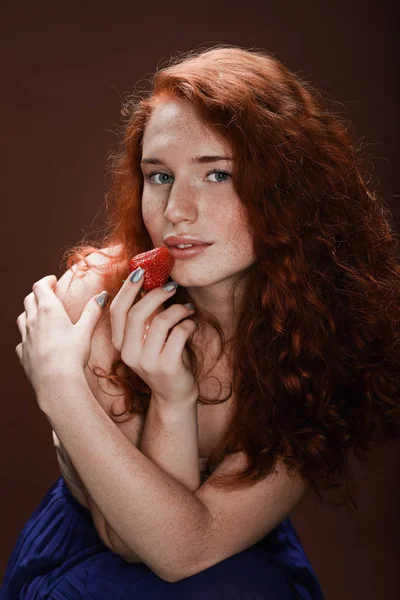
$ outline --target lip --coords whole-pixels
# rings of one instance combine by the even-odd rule
[[[199,255],[207,249],[211,244],[197,244],[190,248],[185,249],[181,249],[173,247],[169,247],[170,252],[176,259],[181,260],[189,259]]]
[[[186,244],[203,245],[207,245],[212,244],[203,240],[196,238],[188,236],[175,236],[171,235],[165,237],[163,241],[169,247],[179,244]]]

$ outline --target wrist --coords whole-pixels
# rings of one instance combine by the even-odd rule
[[[176,398],[171,401],[164,398],[156,394],[152,393],[151,398],[152,405],[156,405],[159,410],[164,414],[169,414],[172,416],[186,413],[191,411],[195,408],[197,408],[198,395],[186,398],[181,400]]]
[[[83,371],[81,372],[72,369],[67,371],[65,370],[51,373],[41,378],[40,382],[35,387],[35,392],[39,408],[47,415],[55,405],[59,404],[61,395],[65,396],[66,392],[73,397],[85,390],[89,389],[85,375]]]

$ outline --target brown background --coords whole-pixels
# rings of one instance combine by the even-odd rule
[[[97,2],[2,2],[0,9],[1,110],[2,222],[2,251],[1,340],[3,374],[1,455],[1,522],[0,577],[21,528],[59,473],[47,420],[39,409],[14,350],[21,339],[15,323],[33,283],[47,274],[61,275],[59,264],[64,250],[102,228],[104,215],[105,171],[107,154],[117,139],[122,93],[132,89],[137,81],[150,77],[161,60],[204,44],[230,43],[271,52],[295,72],[308,79],[349,114],[362,141],[370,146],[372,176],[379,182],[379,193],[387,199],[398,225],[400,218],[398,187],[398,92],[395,88],[396,48],[394,4],[382,1],[371,8],[364,2],[293,2],[279,3],[252,1],[236,6],[216,0],[212,2],[171,4],[154,2],[139,6],[132,2],[112,4]],[[398,445],[391,444],[374,452],[366,466],[353,462],[351,488],[358,504],[358,511],[352,515],[347,509],[318,504],[311,495],[291,516],[322,585],[327,600],[388,600],[400,597],[398,541],[400,537],[398,513],[400,487],[397,476],[400,461]]]

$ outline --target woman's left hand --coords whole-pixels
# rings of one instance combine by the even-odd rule
[[[87,303],[78,322],[73,325],[63,305],[56,295],[54,289],[57,283],[57,279],[53,274],[43,278],[33,284],[32,291],[24,300],[25,311],[17,318],[17,325],[21,334],[22,341],[15,349],[27,377],[37,394],[50,380],[54,382],[59,375],[67,375],[71,376],[78,373],[83,373],[90,356],[91,342],[95,327],[100,319],[102,309],[96,301],[98,293]]]

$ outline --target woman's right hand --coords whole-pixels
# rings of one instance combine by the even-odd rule
[[[140,280],[132,283],[128,277],[110,305],[110,311],[113,345],[120,353],[122,361],[144,380],[152,391],[152,397],[167,409],[179,409],[196,404],[199,394],[199,387],[187,360],[185,345],[187,340],[197,329],[197,323],[189,318],[195,312],[190,307],[179,304],[175,304],[162,311],[162,305],[176,291],[176,287],[167,291],[162,287],[154,288],[138,301],[134,302],[141,285]],[[146,322],[148,325],[151,320],[146,336]]]

